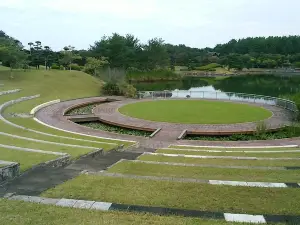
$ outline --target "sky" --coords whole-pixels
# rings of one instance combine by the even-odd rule
[[[252,36],[267,36],[300,35],[300,16],[299,12],[300,0],[184,0],[66,0],[0,0],[0,29],[19,40],[26,46],[28,42],[41,41],[43,45],[48,45],[54,50],[61,50],[64,46],[71,45],[79,49],[86,49],[104,35],[110,35],[115,32],[124,35],[129,33],[135,35],[144,43],[151,38],[158,37],[164,39],[166,43],[177,44],[184,44],[188,46],[201,48],[212,47],[220,43],[225,43],[234,38],[235,39]]]

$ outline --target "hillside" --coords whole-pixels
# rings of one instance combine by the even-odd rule
[[[77,98],[81,97],[98,96],[100,95],[100,91],[101,81],[85,73],[77,71],[41,70],[32,70],[24,72],[25,71],[14,71],[14,78],[10,79],[10,72],[3,67],[0,70],[0,84],[4,84],[1,90],[22,89],[22,93],[14,95],[23,96],[27,96],[39,94],[42,97],[35,101],[29,101],[21,103],[9,108],[7,112],[20,112],[29,111],[38,104],[55,99],[59,99],[63,100]]]

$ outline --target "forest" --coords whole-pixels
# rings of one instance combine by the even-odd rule
[[[169,71],[174,71],[176,66],[187,67],[183,70],[194,70],[201,67],[205,70],[210,70],[209,65],[215,65],[223,67],[229,70],[238,70],[256,68],[265,68],[269,69],[278,68],[300,68],[300,36],[266,37],[258,37],[235,40],[231,40],[227,43],[217,45],[213,48],[192,48],[182,44],[178,45],[167,44],[162,38],[152,38],[146,43],[142,43],[138,38],[131,34],[123,36],[115,33],[110,36],[105,36],[91,44],[89,49],[81,50],[77,50],[73,45],[66,46],[60,51],[52,51],[51,46],[43,45],[41,41],[35,41],[28,43],[22,43],[15,38],[7,35],[4,31],[0,31],[0,61],[2,65],[10,67],[11,69],[18,68],[34,67],[38,70],[41,64],[47,69],[62,69],[81,70],[93,75],[97,76],[101,68],[108,68],[118,69],[142,77],[144,72],[156,71],[159,76],[167,76],[169,79],[176,74]]]

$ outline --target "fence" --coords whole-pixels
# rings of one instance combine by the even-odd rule
[[[298,110],[295,102],[288,100],[274,97],[252,94],[241,93],[227,92],[221,92],[199,91],[188,91],[176,90],[174,91],[148,91],[138,92],[138,98],[143,99],[141,98],[152,99],[157,98],[168,99],[166,98],[174,99],[178,98],[179,99],[193,98],[198,99],[211,99],[220,100],[239,101],[264,104],[276,106],[286,109],[294,113],[298,114]]]

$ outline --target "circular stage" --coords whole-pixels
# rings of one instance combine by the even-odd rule
[[[95,97],[93,98],[78,99],[62,102],[48,106],[38,111],[35,116],[39,121],[56,128],[82,134],[109,138],[126,140],[139,142],[141,146],[149,148],[155,148],[166,147],[171,144],[215,145],[261,145],[272,145],[293,144],[296,139],[274,140],[263,141],[229,142],[204,141],[179,140],[182,134],[197,135],[210,135],[215,136],[220,135],[247,134],[255,132],[257,125],[256,121],[250,122],[226,124],[208,124],[186,123],[180,123],[160,122],[141,119],[128,116],[120,113],[118,109],[134,104],[138,104],[156,102],[152,100],[145,100],[127,99],[120,97]],[[266,125],[269,131],[274,131],[290,124],[290,118],[289,113],[285,109],[274,106],[239,102],[241,103],[233,103],[236,105],[244,106],[270,112],[270,114],[265,114],[265,119],[263,121]],[[76,122],[88,122],[90,121],[99,121],[103,123],[126,128],[154,132],[154,135],[150,137],[143,137],[109,132],[101,130],[97,130],[77,124]],[[89,115],[78,115],[68,116],[64,114],[69,110],[98,102],[100,104],[93,109],[93,113]],[[186,99],[185,101],[195,101]],[[209,100],[211,103],[215,100]],[[176,100],[167,100],[170,101],[178,101]]]
[[[142,103],[148,103],[159,102],[164,103],[165,100],[133,100],[129,100],[117,101],[99,105],[93,111],[94,115],[98,117],[100,121],[112,125],[133,129],[149,131],[153,131],[160,129],[167,134],[172,135],[174,139],[178,138],[181,133],[186,130],[187,134],[200,135],[213,135],[211,136],[220,135],[245,134],[255,133],[258,121],[241,123],[217,124],[177,123],[161,122],[141,119],[128,116],[119,112],[119,110],[125,107],[133,105],[138,105]],[[263,112],[262,115],[268,119],[263,120],[266,125],[268,130],[273,131],[277,130],[288,124],[289,124],[289,119],[286,114],[284,109],[272,106],[266,105],[243,103],[230,103],[235,105],[236,108],[251,108]],[[170,109],[169,113],[170,117],[174,113]],[[169,100],[165,102],[173,101],[175,103],[179,100]],[[208,102],[215,102],[219,103],[220,102],[211,100]],[[184,101],[196,101],[194,100],[181,100]],[[198,102],[202,102],[204,100],[197,100]],[[226,115],[219,115],[226,118]],[[145,113],[147,110],[143,110]]]

